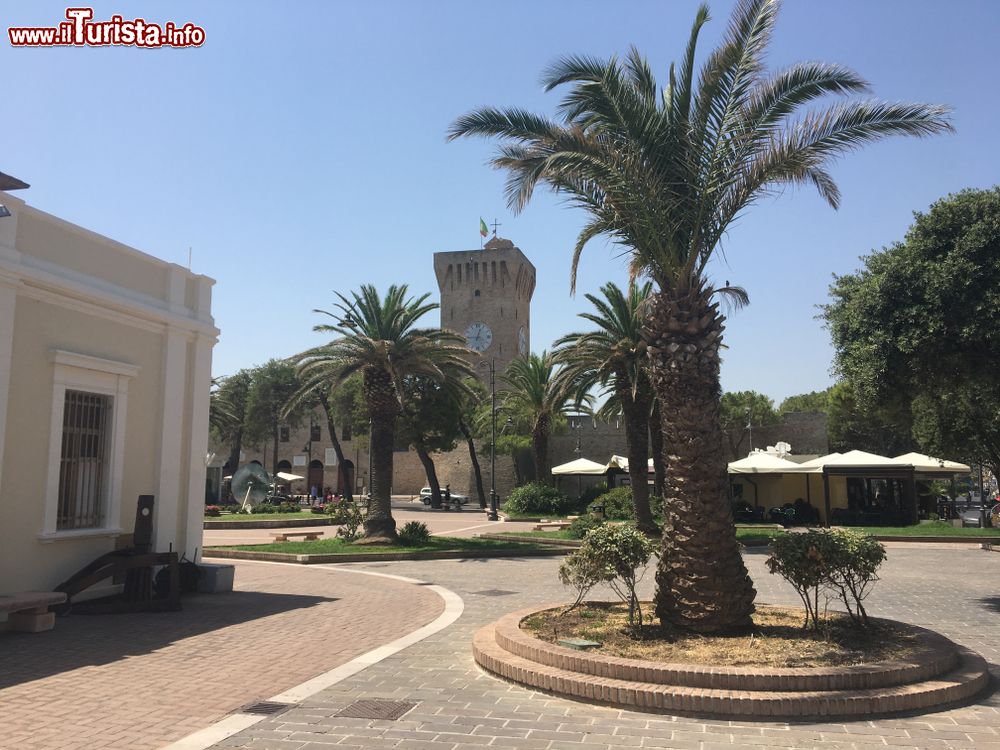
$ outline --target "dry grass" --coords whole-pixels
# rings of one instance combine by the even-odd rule
[[[560,609],[538,613],[522,621],[521,627],[536,637],[552,643],[564,638],[581,638],[602,643],[593,651],[607,655],[669,663],[691,663],[721,666],[808,667],[856,665],[907,657],[918,649],[914,634],[906,628],[874,624],[866,631],[857,629],[845,615],[830,613],[819,633],[802,631],[803,612],[792,609],[762,608],[754,614],[754,626],[751,633],[735,636],[704,636],[673,630],[661,630],[658,624],[645,625],[639,637],[632,637],[627,626],[627,609],[623,604],[587,603],[568,613]],[[652,604],[644,603],[643,613],[652,613]]]

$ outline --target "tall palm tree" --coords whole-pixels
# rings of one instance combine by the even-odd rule
[[[502,379],[504,384],[502,392],[500,409],[518,421],[526,421],[531,432],[532,452],[537,480],[546,484],[551,484],[548,444],[550,435],[555,422],[569,411],[574,400],[565,383],[555,376],[555,363],[551,354],[544,351],[540,354],[532,353],[523,358],[516,358],[507,367]]]
[[[649,376],[645,342],[641,336],[642,307],[651,292],[652,284],[631,284],[627,293],[611,281],[600,288],[601,296],[585,294],[595,311],[580,313],[580,317],[596,325],[596,330],[570,333],[556,341],[557,350],[553,354],[554,361],[563,366],[558,377],[585,393],[599,387],[607,389],[610,397],[604,407],[610,407],[624,418],[629,472],[637,527],[648,533],[659,533],[650,510],[648,485],[649,421],[653,398],[652,385]]]
[[[395,537],[395,522],[392,516],[390,491],[392,479],[396,420],[400,412],[404,378],[418,375],[440,383],[452,374],[458,378],[472,375],[464,339],[455,333],[435,328],[419,328],[415,326],[423,315],[438,308],[438,304],[427,301],[429,294],[409,298],[407,285],[390,285],[383,298],[372,285],[365,285],[348,296],[337,293],[333,311],[316,310],[334,319],[337,323],[314,326],[315,331],[335,334],[337,338],[304,354],[299,361],[299,371],[306,380],[323,375],[334,390],[358,371],[362,376],[362,393],[371,421],[370,449],[371,459],[371,499],[364,526],[366,543],[390,540]]]
[[[709,19],[707,6],[700,6],[679,68],[670,68],[666,87],[658,85],[648,63],[634,47],[623,60],[575,56],[558,60],[543,76],[546,89],[569,85],[556,121],[519,109],[482,108],[459,118],[451,127],[449,137],[484,136],[501,141],[493,165],[508,172],[507,195],[512,210],[523,210],[539,183],[553,188],[590,214],[573,251],[571,289],[582,249],[591,239],[603,235],[627,248],[632,277],[646,276],[655,283],[644,326],[656,393],[665,419],[662,425],[667,473],[662,553],[658,563],[656,605],[661,620],[699,632],[735,631],[750,627],[755,592],[739,553],[726,496],[726,469],[719,426],[719,353],[724,321],[708,267],[732,222],[758,200],[787,185],[812,184],[833,208],[841,195],[827,167],[832,159],[891,134],[923,136],[949,130],[946,107],[852,99],[803,112],[803,106],[827,95],[847,95],[868,90],[865,80],[841,65],[807,62],[768,74],[763,63],[779,7],[779,0],[738,0],[722,44],[706,58],[695,83],[696,49],[700,30]]]

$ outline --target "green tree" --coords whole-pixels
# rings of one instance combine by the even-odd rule
[[[290,361],[273,359],[252,370],[251,382],[247,397],[246,431],[251,442],[257,445],[270,441],[272,451],[271,472],[276,472],[280,426],[284,423],[290,428],[300,427],[305,409],[301,406],[290,409],[285,408],[300,386],[295,367]]]
[[[696,50],[699,33],[709,17],[706,5],[699,8],[681,64],[670,72],[665,86],[658,84],[646,60],[633,48],[623,60],[573,56],[556,61],[544,74],[545,89],[570,86],[554,120],[519,109],[482,108],[459,118],[451,127],[449,137],[484,136],[501,141],[493,166],[508,171],[507,200],[514,212],[524,209],[538,184],[550,186],[590,216],[573,250],[571,289],[582,250],[589,241],[601,235],[625,247],[633,277],[646,276],[654,282],[644,330],[652,365],[653,383],[662,412],[667,475],[663,545],[657,576],[657,611],[662,621],[705,633],[748,629],[755,592],[741,556],[730,517],[726,468],[719,418],[719,355],[724,321],[716,299],[720,293],[745,304],[745,292],[713,284],[708,269],[731,223],[757,201],[789,185],[810,184],[835,208],[841,195],[827,167],[833,159],[883,137],[897,134],[922,136],[949,130],[945,107],[854,99],[804,112],[804,106],[826,96],[867,91],[867,83],[853,71],[836,64],[801,63],[769,75],[763,62],[779,8],[779,0],[738,0],[722,44],[706,59],[695,84]]]
[[[253,375],[250,370],[243,369],[230,376],[220,378],[218,387],[213,392],[212,400],[213,410],[210,414],[213,435],[221,442],[229,446],[229,455],[228,464],[234,473],[239,466],[246,426],[248,398]]]
[[[502,411],[511,417],[516,425],[524,425],[530,430],[532,453],[537,481],[547,484],[552,484],[549,462],[549,439],[557,422],[564,419],[572,404],[571,394],[564,383],[555,377],[555,364],[551,354],[543,352],[539,354],[531,353],[527,357],[514,359],[508,366],[502,378],[504,384],[501,405]]]
[[[474,378],[468,378],[465,383],[467,390],[461,400],[458,426],[462,436],[466,443],[474,473],[475,486],[479,503],[481,509],[486,509],[487,505],[481,468],[475,441],[481,436],[477,431],[477,413],[481,407],[490,401],[485,387],[482,382]]]
[[[758,392],[752,391],[727,392],[722,394],[720,401],[720,418],[722,430],[726,438],[730,454],[737,459],[750,450],[750,429],[776,423],[778,418],[772,399]]]
[[[606,389],[610,397],[603,405],[622,415],[625,426],[627,456],[637,528],[648,534],[659,533],[650,509],[648,484],[649,420],[652,408],[653,392],[649,376],[645,342],[641,337],[642,307],[651,292],[652,284],[631,285],[627,292],[609,281],[600,290],[601,296],[585,294],[595,311],[578,315],[596,326],[596,330],[570,333],[557,340],[553,358],[562,368],[558,377],[569,384],[568,388],[588,392],[599,387]]]
[[[903,241],[864,257],[861,271],[836,278],[831,288],[832,302],[823,309],[835,348],[835,364],[839,373],[851,383],[861,409],[887,409],[911,418],[897,421],[910,426],[923,451],[936,455],[962,457],[1000,469],[1000,375],[995,364],[1000,358],[1000,186],[985,190],[965,190],[935,202],[926,213],[917,213]]]
[[[327,344],[312,350],[298,364],[305,373],[327,370],[332,390],[339,390],[356,372],[362,376],[362,394],[370,422],[371,498],[365,521],[365,541],[371,543],[392,540],[396,534],[391,508],[391,490],[396,424],[402,405],[404,378],[421,376],[440,383],[448,377],[472,376],[464,339],[457,334],[436,328],[418,328],[417,323],[424,315],[438,308],[437,303],[427,302],[429,294],[410,298],[407,285],[391,285],[383,296],[371,285],[363,285],[359,291],[346,296],[338,293],[333,312],[317,310],[335,320],[335,324],[316,325],[313,330],[337,335]]]
[[[860,404],[850,383],[841,381],[831,388],[828,409],[828,437],[831,450],[841,452],[857,449],[881,455],[894,456],[915,450],[917,446],[912,437],[912,420],[909,403],[904,399],[894,398],[883,403],[875,403],[864,406]]]
[[[830,396],[832,387],[821,391],[817,391],[789,396],[783,400],[778,408],[778,415],[783,416],[788,413],[815,412],[826,414],[828,412]]]

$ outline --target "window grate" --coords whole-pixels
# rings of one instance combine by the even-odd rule
[[[65,393],[58,502],[57,529],[99,528],[104,522],[104,500],[107,468],[108,438],[112,400],[110,396],[67,389]]]

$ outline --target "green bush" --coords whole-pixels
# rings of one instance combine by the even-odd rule
[[[885,547],[873,537],[849,530],[812,530],[807,532],[791,534],[773,538],[770,544],[771,552],[766,564],[772,574],[779,574],[793,586],[803,602],[806,612],[803,628],[819,629],[819,593],[825,589],[840,598],[854,622],[865,627],[869,622],[863,602],[869,593],[871,585],[878,580],[877,571],[885,559]]]
[[[614,488],[601,495],[595,500],[595,504],[603,504],[605,517],[610,520],[634,520],[635,516],[634,511],[633,497],[631,487],[624,486]]]
[[[205,505],[205,516],[210,517],[217,517],[221,515],[221,508],[217,505]]]
[[[278,512],[283,513],[295,513],[301,511],[301,506],[297,503],[281,503],[278,507]]]
[[[656,547],[655,543],[631,524],[602,525],[592,529],[584,538],[581,548],[567,557],[559,572],[560,578],[564,585],[574,586],[578,593],[575,607],[593,586],[601,582],[607,582],[613,590],[629,607],[629,625],[637,630],[643,625],[642,612],[636,590],[642,575],[637,571],[647,564]]]
[[[586,515],[575,519],[566,530],[574,538],[579,539],[583,539],[589,531],[605,524],[602,519],[590,515]]]
[[[430,537],[429,529],[425,523],[416,521],[409,521],[401,527],[397,534],[398,542],[405,546],[419,546],[427,543]]]
[[[563,515],[572,509],[572,503],[564,494],[555,488],[538,482],[534,482],[516,488],[512,491],[503,507],[504,512],[522,515],[536,514],[545,515]]]
[[[262,514],[273,514],[278,512],[278,507],[268,502],[262,502],[249,507],[251,508],[250,512],[255,515]]]

